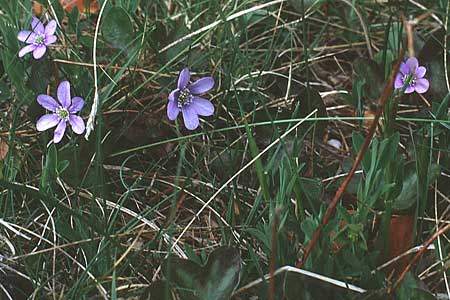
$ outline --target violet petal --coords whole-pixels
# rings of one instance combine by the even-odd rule
[[[56,128],[54,132],[54,136],[53,141],[55,144],[60,142],[62,140],[66,127],[66,121],[62,119]]]
[[[37,97],[37,101],[40,105],[46,109],[51,111],[54,112],[59,108],[59,104],[57,102],[53,97],[43,94],[42,94]]]
[[[176,101],[168,101],[167,108],[167,113],[168,119],[172,121],[176,119],[179,113],[179,108]]]
[[[44,33],[45,29],[43,24],[38,18],[34,17],[33,16],[32,25],[31,23],[32,29],[35,33],[41,34]]]
[[[410,86],[407,86],[404,92],[405,94],[409,94],[413,92],[414,92],[414,87]]]
[[[188,130],[195,130],[199,125],[199,120],[196,110],[195,112],[195,108],[190,105],[184,105],[181,110],[182,110],[182,113],[185,126]]]
[[[69,117],[69,121],[73,131],[77,134],[82,134],[85,130],[85,125],[83,120],[80,116],[74,115],[70,115]]]
[[[400,71],[403,75],[407,75],[411,73],[411,70],[409,64],[402,62],[401,61],[400,67]]]
[[[19,41],[28,43],[29,44],[33,43],[35,41],[36,35],[36,34],[30,31],[26,30],[22,31],[21,30],[18,34],[18,37],[17,37]]]
[[[57,37],[54,35],[50,36],[49,36],[45,38],[45,42],[44,42],[46,46],[54,43],[57,41]]]
[[[28,53],[34,51],[36,49],[36,45],[32,44],[28,45],[24,47],[19,51],[18,56],[21,57],[22,57]]]
[[[39,118],[39,119],[36,124],[36,127],[38,131],[44,131],[57,125],[61,119],[60,118],[58,115],[54,114],[46,114]]]
[[[55,32],[57,27],[57,24],[55,20],[50,20],[52,21],[49,21],[45,27],[45,28],[44,32],[46,37],[53,35],[54,35]]]
[[[178,89],[180,90],[184,89],[189,82],[190,78],[190,72],[188,68],[186,66],[180,73],[178,80]]]
[[[71,104],[68,109],[69,112],[73,114],[78,112],[82,109],[84,105],[84,101],[83,98],[79,97],[75,97],[71,99]]]
[[[175,101],[177,100],[176,93],[180,91],[177,89],[176,89],[172,91],[171,92],[168,97],[169,101]]]
[[[420,94],[427,92],[427,91],[429,87],[429,82],[427,79],[423,78],[420,78],[416,80],[414,87],[415,91]]]
[[[426,68],[422,66],[421,66],[416,69],[415,74],[414,74],[417,79],[423,78],[426,72]]]
[[[400,89],[402,88],[404,84],[403,79],[403,75],[401,74],[397,74],[395,79],[394,86],[395,89]]]
[[[212,89],[215,83],[213,78],[211,77],[205,77],[203,78],[202,78],[189,85],[189,90],[194,94],[201,94],[206,92]]]
[[[198,115],[205,116],[209,116],[213,115],[214,111],[214,105],[208,100],[197,96],[193,96],[192,102],[189,106],[194,108]]]
[[[59,85],[57,91],[57,95],[58,99],[62,105],[63,107],[67,109],[71,104],[70,87],[70,83],[67,81],[62,81]]]
[[[407,59],[406,64],[409,65],[410,71],[410,73],[414,73],[415,71],[419,66],[419,65],[418,61],[416,57],[411,57]]]
[[[45,53],[47,48],[46,47],[45,45],[39,45],[41,46],[37,46],[33,52],[33,56],[35,59],[39,59],[42,58]]]

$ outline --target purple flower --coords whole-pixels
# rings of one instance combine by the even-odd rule
[[[405,91],[406,95],[415,91],[420,94],[424,93],[428,90],[429,86],[429,82],[427,79],[423,78],[426,72],[426,68],[424,66],[420,66],[418,61],[416,57],[411,57],[405,61],[407,62],[402,62],[400,66],[400,71],[397,75],[395,79],[395,89],[402,89],[405,84],[407,84]]]
[[[62,81],[58,87],[57,93],[58,103],[53,97],[43,94],[39,95],[37,98],[38,103],[46,109],[51,111],[52,113],[43,115],[37,122],[36,127],[38,131],[44,131],[50,128],[57,126],[54,132],[53,142],[58,143],[62,140],[66,127],[66,123],[69,122],[73,131],[77,134],[82,134],[86,128],[83,119],[79,116],[75,114],[81,110],[84,105],[84,100],[80,97],[71,98],[70,91],[70,83],[67,81]]]
[[[190,130],[195,130],[199,125],[199,120],[198,115],[203,116],[211,116],[214,112],[214,107],[210,101],[195,95],[204,93],[212,89],[214,85],[214,79],[211,77],[203,77],[192,83],[189,83],[190,79],[190,73],[188,68],[184,68],[179,75],[177,88],[170,93],[168,98],[169,100],[167,107],[167,115],[170,120],[175,120],[181,110],[186,128]]]
[[[23,30],[19,32],[18,37],[19,41],[29,44],[20,50],[18,56],[21,57],[30,52],[33,52],[33,56],[36,60],[42,58],[46,51],[48,45],[55,43],[57,39],[55,33],[57,25],[56,21],[52,20],[44,27],[43,23],[37,18],[33,16],[32,25],[32,31]]]

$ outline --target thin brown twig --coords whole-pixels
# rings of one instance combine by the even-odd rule
[[[405,47],[406,41],[403,39],[403,46],[398,59],[392,71],[381,95],[375,116],[362,146],[346,178],[342,183],[328,207],[322,220],[321,225],[316,230],[310,242],[307,246],[301,261],[297,263],[297,268],[302,268],[312,250],[319,238],[323,228],[327,225],[334,213],[337,205],[347,187],[361,162],[364,155],[367,150],[370,143],[371,142],[376,130],[378,122],[383,112],[385,103],[386,103],[393,89],[393,85],[396,74],[399,72],[400,64],[404,59],[405,53]]]
[[[392,294],[395,290],[401,283],[404,279],[412,267],[425,252],[429,246],[433,243],[436,238],[443,234],[448,230],[450,229],[450,224],[447,224],[447,225],[436,232],[424,243],[422,248],[416,254],[413,258],[404,269],[396,281],[393,285],[388,291],[389,294]]]

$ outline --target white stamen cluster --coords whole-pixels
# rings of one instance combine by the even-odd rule
[[[34,43],[34,44],[39,46],[44,44],[45,42],[45,36],[44,34],[40,34],[35,38]]]
[[[62,107],[56,110],[56,114],[62,119],[67,121],[68,120],[70,115],[67,109]]]
[[[185,88],[181,90],[178,96],[178,99],[177,104],[180,109],[182,108],[182,106],[190,104],[192,101],[193,97],[189,89],[185,87]]]

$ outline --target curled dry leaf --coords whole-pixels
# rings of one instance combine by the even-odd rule
[[[71,12],[74,7],[77,7],[79,12],[83,13],[87,11],[86,10],[85,1],[90,3],[89,6],[89,11],[92,15],[92,13],[96,13],[99,9],[99,5],[97,0],[60,0],[60,3],[63,9],[69,12]],[[40,3],[36,1],[33,1],[33,7],[35,16],[36,15],[40,15],[46,11],[46,8]]]
[[[80,12],[86,12],[85,1],[87,5],[89,2],[89,11],[90,13],[94,13],[98,11],[99,9],[99,5],[97,0],[90,0],[92,1],[86,0],[60,0],[61,5],[66,11],[71,12],[71,10],[75,7],[77,7]]]
[[[9,150],[9,145],[8,147],[7,141],[6,141],[2,139],[0,139],[0,161],[4,159],[6,156]]]

